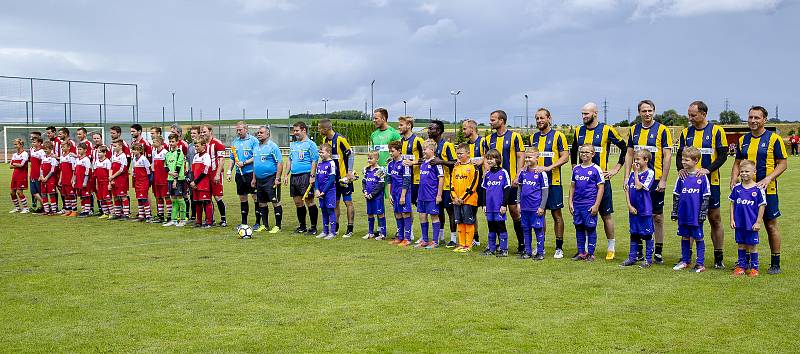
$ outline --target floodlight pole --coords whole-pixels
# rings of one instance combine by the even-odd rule
[[[172,108],[173,122],[176,122],[175,102],[175,92],[172,92]]]
[[[374,107],[374,86],[375,80],[372,80],[371,85],[370,83],[371,89],[371,112],[374,112],[375,108]]]
[[[453,96],[454,100],[454,117],[453,121],[454,127],[454,132],[457,136],[458,127],[457,126],[457,96],[461,93],[461,89],[457,91],[452,91],[449,93]]]

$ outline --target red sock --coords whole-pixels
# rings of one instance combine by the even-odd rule
[[[213,203],[209,200],[210,201],[205,201],[206,223],[210,225],[213,224]]]

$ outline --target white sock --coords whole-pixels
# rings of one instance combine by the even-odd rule
[[[615,251],[615,239],[611,239],[609,240],[608,241],[608,251]]]
[[[451,232],[451,242],[458,243],[458,237],[456,232]]]

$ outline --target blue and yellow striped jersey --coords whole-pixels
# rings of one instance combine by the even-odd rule
[[[770,131],[765,131],[765,133],[758,137],[753,137],[752,132],[746,134],[738,140],[736,160],[750,160],[756,164],[756,171],[755,180],[758,182],[773,172],[779,159],[787,159],[787,155],[785,143],[779,135]],[[766,190],[766,194],[777,194],[777,179],[770,182]]]
[[[595,128],[590,129],[583,125],[578,128],[575,137],[575,141],[577,144],[576,149],[585,144],[592,144],[595,148],[595,154],[593,159],[593,163],[599,166],[603,171],[607,171],[608,161],[611,145],[621,145],[622,141],[620,136],[613,127],[603,123],[599,123]]]
[[[717,150],[721,148],[728,149],[726,134],[723,128],[713,123],[709,122],[703,129],[697,129],[691,125],[683,130],[679,142],[679,150],[688,146],[692,146],[698,148],[702,154],[701,159],[701,167],[707,169],[717,157]],[[715,170],[709,175],[710,183],[716,186],[720,185],[720,177],[719,170]],[[682,156],[676,156],[676,159],[680,160]]]
[[[561,132],[551,128],[548,133],[544,134],[537,132],[532,135],[530,139],[530,145],[537,148],[539,152],[538,164],[544,167],[552,165],[559,159],[561,152],[567,151],[568,148],[566,136]],[[561,176],[560,167],[547,173],[549,185],[561,186]]]
[[[403,137],[401,140],[402,142],[402,146],[401,150],[403,155],[403,160],[421,161],[423,154],[423,144],[424,140],[415,134],[411,134],[407,139]],[[414,165],[412,168],[412,184],[418,185],[420,180],[419,165]]]
[[[334,135],[330,140],[326,137],[322,137],[322,144],[326,143],[332,145],[332,159],[335,163],[337,167],[337,179],[347,175],[347,171],[352,166],[349,166],[349,159],[352,153],[351,147],[346,138],[338,133],[334,133]]]
[[[439,158],[446,161],[456,161],[456,154],[454,144],[442,138],[437,144],[435,155]],[[444,190],[450,190],[450,186],[451,184],[450,180],[452,172],[450,167],[442,165],[443,170],[444,174]]]
[[[485,154],[488,149],[488,145],[485,138],[479,134],[475,140],[476,141],[467,141],[469,148],[470,158],[474,163],[476,158],[482,158]],[[478,171],[481,172],[482,170],[482,164],[477,164]]]
[[[640,123],[630,127],[630,131],[627,146],[635,151],[642,150],[647,150],[651,152],[651,157],[647,167],[655,171],[655,179],[660,179],[664,170],[671,167],[665,166],[663,153],[664,149],[670,149],[672,145],[672,141],[671,132],[669,128],[658,122],[654,122],[650,127],[646,128]]]
[[[504,134],[500,136],[495,132],[490,135],[488,146],[491,149],[496,149],[501,153],[502,159],[502,168],[509,173],[510,176],[516,176],[518,172],[518,162],[521,165],[524,161],[517,161],[517,157],[516,153],[524,151],[524,144],[521,135],[518,133],[513,131],[507,130]]]

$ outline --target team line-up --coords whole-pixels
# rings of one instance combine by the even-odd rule
[[[669,128],[654,120],[655,104],[647,99],[637,104],[641,122],[631,127],[625,142],[612,126],[599,122],[595,103],[588,103],[581,108],[583,122],[569,145],[564,134],[554,129],[550,112],[542,107],[535,114],[538,131],[531,136],[527,149],[520,134],[506,128],[507,116],[501,109],[490,113],[491,134],[482,137],[474,120],[463,121],[462,130],[468,141],[457,146],[443,138],[444,123],[434,119],[427,128],[427,141],[413,133],[414,117],[400,116],[397,130],[388,125],[388,110],[379,107],[372,115],[375,126],[361,182],[370,232],[363,238],[386,239],[384,195],[388,195],[398,227],[392,245],[434,250],[444,243],[444,222],[449,221],[451,238],[445,246],[457,252],[469,252],[479,243],[476,225],[479,208],[484,211],[489,233],[484,256],[508,257],[507,213],[512,219],[520,259],[544,260],[545,253],[546,210],[551,212],[556,240],[553,258],[563,258],[563,198],[561,166],[571,160],[573,167],[566,206],[573,217],[577,248],[573,260],[595,261],[597,216],[601,216],[607,241],[606,261],[616,258],[611,178],[624,169],[624,193],[629,214],[630,250],[621,267],[663,264],[663,210],[673,143]],[[98,201],[100,218],[155,223],[180,227],[195,219],[194,227],[208,228],[214,225],[214,204],[220,215],[220,226],[227,226],[226,207],[223,201],[223,178],[235,178],[242,214],[242,225],[247,225],[250,194],[255,202],[255,231],[280,232],[283,212],[280,197],[281,184],[288,184],[299,224],[295,232],[329,240],[337,237],[340,201],[346,206],[347,228],[342,237],[353,236],[354,154],[346,138],[333,130],[330,120],[321,120],[317,127],[322,139],[319,146],[309,138],[305,122],[294,122],[288,158],[285,164],[279,147],[270,140],[270,129],[262,125],[253,138],[244,122],[240,122],[228,156],[225,145],[213,135],[212,125],[193,126],[190,130],[192,145],[183,140],[181,126],[173,125],[166,142],[160,127],[150,128],[151,143],[144,138],[141,124],[131,125],[132,144],[121,139],[121,127],[111,127],[111,147],[103,145],[102,134],[78,128],[76,144],[67,128],[47,127],[45,142],[40,132],[32,132],[28,150],[21,138],[13,142],[11,196],[15,212],[29,213],[25,191],[30,186],[34,211],[43,215],[92,216],[94,200]],[[720,168],[726,163],[728,148],[724,128],[707,120],[708,107],[700,100],[688,105],[689,126],[680,134],[675,162],[678,175],[670,217],[677,222],[682,254],[673,270],[705,271],[704,220],[709,220],[714,251],[714,267],[722,269],[724,232],[721,214]],[[762,225],[767,231],[771,253],[769,274],[780,274],[780,241],[777,179],[787,166],[785,142],[779,135],[764,128],[769,113],[762,106],[753,106],[748,113],[749,132],[739,139],[731,173],[729,226],[733,229],[739,253],[733,275],[758,276],[759,265],[757,246]],[[412,206],[416,206],[422,235],[414,244]],[[129,183],[133,184],[138,217],[130,217]],[[610,146],[618,146],[622,152],[613,167],[608,165]],[[268,204],[273,204],[276,225],[269,229]],[[151,216],[150,191],[158,204],[156,217]],[[322,232],[316,232],[321,208]],[[692,243],[697,252],[692,263]],[[64,205],[59,211],[58,196]]]

